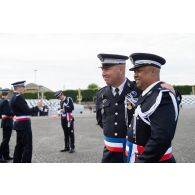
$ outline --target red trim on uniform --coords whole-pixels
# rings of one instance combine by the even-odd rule
[[[109,151],[114,152],[123,152],[123,148],[111,147],[106,145],[106,147]]]
[[[172,151],[171,153],[163,155],[163,156],[160,160],[160,161],[164,161],[169,159],[173,156]]]
[[[141,155],[144,151],[144,147],[142,146],[137,145],[138,155]]]
[[[13,116],[3,116],[2,119],[11,118],[13,118]]]
[[[171,153],[165,154],[164,154],[160,160],[160,161],[164,161],[169,159],[173,156],[172,152]],[[142,146],[137,145],[138,153],[138,155],[141,155],[143,152],[144,151],[144,147]]]
[[[164,154],[160,160],[161,161],[169,160],[173,155],[171,151],[170,153],[166,154]],[[139,157],[144,151],[144,147],[142,146],[137,145],[137,149]],[[125,153],[127,157],[129,152],[127,150],[126,149]]]
[[[14,120],[18,122],[19,121],[23,121],[30,120],[30,118],[19,118]]]

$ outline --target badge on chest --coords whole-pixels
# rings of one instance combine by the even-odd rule
[[[107,99],[103,99],[102,101],[102,105],[101,114],[103,115],[105,112],[105,108],[104,108],[107,101]]]
[[[133,108],[131,102],[127,102],[127,109],[130,110]]]
[[[139,99],[135,96],[137,96],[137,92],[136,91],[132,91],[125,96],[126,105],[128,110],[131,110],[138,100]]]

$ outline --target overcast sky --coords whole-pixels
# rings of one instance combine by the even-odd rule
[[[100,86],[104,86],[104,82],[101,76],[101,69],[97,68],[100,66],[100,62],[96,55],[99,53],[111,53],[128,55],[134,52],[149,52],[163,56],[167,61],[166,65],[162,67],[161,79],[172,84],[195,84],[194,78],[195,72],[195,34],[172,34],[168,33],[162,34],[141,33],[131,34],[58,34],[60,33],[54,34],[12,34],[2,33],[0,36],[0,74],[1,72],[0,86],[5,87],[10,87],[10,83],[21,80],[26,80],[27,83],[36,81],[38,83],[54,90],[63,89],[68,89],[87,88],[88,84],[92,83],[96,83]],[[128,71],[128,68],[133,65],[128,60],[127,65],[127,77],[133,79],[133,73]]]
[[[148,52],[160,55],[167,60],[166,66],[162,67],[161,79],[172,84],[195,84],[194,80],[195,70],[194,66],[195,62],[195,31],[193,28],[194,9],[193,2],[171,1],[165,0],[156,2],[155,0],[139,1],[121,0],[122,1],[104,0],[93,1],[87,0],[74,0],[70,1],[60,0],[36,0],[32,1],[20,0],[9,0],[0,2],[0,87],[9,87],[12,82],[24,80],[28,83],[36,81],[38,84],[43,85],[53,90],[66,89],[87,88],[88,84],[92,83],[96,83],[101,87],[105,85],[101,75],[100,62],[96,55],[99,53],[111,53],[129,55],[135,52]],[[128,71],[128,68],[132,66],[129,60],[127,63],[127,78],[133,79],[133,73]]]

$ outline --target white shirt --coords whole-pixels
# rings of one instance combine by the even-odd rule
[[[160,82],[162,81],[158,81],[154,83],[149,86],[142,92],[142,96],[143,96],[149,92],[154,86]]]
[[[119,90],[119,96],[122,92],[127,79],[125,79],[123,83],[119,86],[117,87]],[[114,90],[117,88],[113,87],[112,88],[112,92],[114,96],[116,95],[116,91]]]

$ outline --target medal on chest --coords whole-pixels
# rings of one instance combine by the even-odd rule
[[[104,105],[107,101],[107,99],[103,99],[102,102],[103,106],[102,104],[101,114],[103,115],[105,111],[104,109]]]
[[[135,106],[136,102],[137,104],[138,98],[135,96],[137,96],[137,92],[135,91],[131,91],[131,92],[127,94],[125,98],[126,100],[128,110],[130,110],[134,107],[132,106]]]
[[[130,110],[132,109],[132,105],[131,102],[127,102],[127,109]]]

